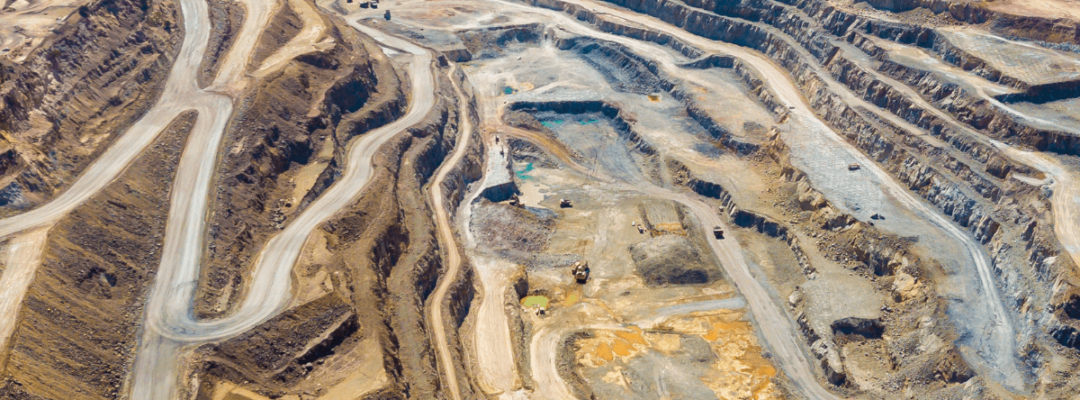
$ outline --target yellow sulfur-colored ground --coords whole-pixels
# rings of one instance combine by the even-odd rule
[[[630,331],[615,331],[605,330],[596,332],[593,338],[585,339],[580,342],[581,346],[577,353],[577,358],[582,364],[592,367],[597,367],[614,360],[616,356],[623,360],[633,358],[653,346],[645,338],[641,329],[632,326]]]
[[[212,399],[215,400],[270,400],[266,397],[261,395],[227,381],[222,381],[216,385]]]
[[[650,348],[665,354],[672,354],[681,348],[681,337],[687,335],[698,336],[707,341],[717,359],[710,374],[702,377],[702,381],[721,399],[742,399],[753,400],[778,399],[783,397],[772,381],[778,371],[762,354],[762,349],[758,344],[750,323],[741,319],[745,312],[736,310],[721,310],[704,314],[670,320],[661,325],[657,332],[644,332],[640,329],[632,326],[627,330],[596,330],[593,337],[579,341],[579,348],[576,354],[577,363],[589,368],[596,368],[618,359],[623,362],[642,354]]]
[[[719,359],[715,369],[721,373],[714,377],[702,380],[721,398],[760,399],[769,399],[778,397],[778,393],[771,381],[778,371],[761,354],[762,349],[758,346],[750,324],[745,321],[729,321],[723,316],[710,316],[699,322],[708,326],[707,333],[701,337],[710,342],[710,346]]]

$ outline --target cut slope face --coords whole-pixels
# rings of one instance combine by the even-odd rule
[[[396,0],[389,2],[350,0],[99,0],[83,3],[0,0],[0,63],[0,384],[0,398],[268,399],[869,398],[1070,398],[1080,387],[1072,376],[1080,362],[1080,236],[1076,232],[1080,187],[1080,25],[1059,0],[1033,2],[945,0]]]

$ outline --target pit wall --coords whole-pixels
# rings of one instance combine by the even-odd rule
[[[955,46],[933,29],[896,22],[874,20],[833,9],[817,0],[805,0],[796,3],[806,17],[814,19],[827,31],[838,38],[844,38],[883,63],[878,69],[881,73],[906,83],[936,107],[948,112],[955,118],[991,136],[1012,144],[1017,144],[1045,151],[1077,155],[1080,149],[1076,135],[1065,132],[1038,128],[1019,123],[1007,112],[981,99],[955,84],[943,81],[927,71],[918,70],[910,71],[910,67],[902,66],[889,60],[887,53],[865,39],[864,35],[870,35],[908,45],[918,46],[939,55],[942,60],[991,81],[1023,90],[1022,94],[998,96],[1000,101],[1030,101],[1038,103],[1076,97],[1077,80],[1045,85],[1030,86],[1004,74],[973,54]]]
[[[332,20],[328,33],[334,40],[334,46],[327,50],[303,55],[289,62],[287,67],[260,80],[239,102],[224,135],[212,184],[216,188],[209,204],[205,265],[201,270],[195,303],[195,314],[201,318],[215,318],[229,313],[246,294],[251,267],[266,241],[296,217],[341,175],[349,142],[353,137],[390,122],[404,113],[406,102],[400,78],[392,67],[391,62],[371,39],[364,37],[340,20]],[[333,154],[311,189],[298,198],[290,200],[295,192],[295,179],[304,168],[321,161],[318,155],[325,146],[332,146]]]
[[[1013,304],[1021,305],[1034,300],[1034,304],[1048,304],[1048,298],[1060,298],[1059,292],[1045,294],[1038,288],[1050,286],[1054,280],[1066,280],[1070,285],[1054,287],[1074,287],[1070,261],[1060,259],[1048,267],[1043,261],[1063,252],[1053,233],[1046,211],[1049,201],[1037,189],[1009,188],[1012,194],[1027,193],[1032,199],[1038,199],[1035,204],[1015,205],[1004,196],[1000,203],[987,203],[978,193],[992,193],[986,190],[965,189],[952,182],[965,182],[963,178],[947,179],[953,173],[940,170],[932,166],[958,167],[957,163],[950,160],[930,162],[941,155],[919,137],[914,135],[892,136],[901,134],[849,107],[835,94],[828,91],[825,83],[795,49],[782,40],[756,27],[669,2],[658,4],[648,0],[631,4],[616,0],[615,4],[627,6],[636,11],[658,16],[693,33],[760,49],[791,72],[797,84],[808,95],[813,108],[825,111],[823,118],[865,153],[883,165],[887,171],[969,231],[982,242],[994,261],[998,281]],[[1023,307],[1022,319],[1032,326],[1047,326],[1039,322],[1049,313],[1059,314],[1060,305],[1056,302],[1045,307]],[[1035,220],[1037,233],[1030,235],[1019,234]],[[1024,269],[1004,267],[1010,259],[1028,266]],[[1000,229],[1002,220],[1009,221],[1013,231],[1006,234]],[[833,57],[836,53],[818,51],[819,56]],[[969,167],[960,167],[961,174],[966,170],[976,170]],[[1051,330],[1053,336],[1060,337],[1061,333]],[[1031,285],[1031,281],[1038,281],[1041,285]]]
[[[0,61],[0,128],[10,141],[28,145],[21,148],[0,145],[0,180],[10,177],[15,180],[0,188],[0,218],[41,204],[61,192],[122,133],[155,104],[179,51],[184,34],[182,18],[177,1],[98,0],[88,3],[72,14],[19,64],[3,57]]]
[[[874,285],[875,289],[896,302],[889,305],[897,309],[892,312],[933,316],[937,322],[936,333],[950,344],[936,353],[889,353],[897,367],[895,373],[910,376],[923,376],[947,383],[963,383],[975,376],[970,366],[965,363],[954,343],[956,338],[945,314],[946,304],[932,288],[915,297],[901,294],[892,283],[900,275],[921,277],[941,267],[931,260],[921,260],[912,250],[912,244],[900,238],[882,233],[831,206],[824,196],[811,187],[808,177],[790,162],[790,151],[774,131],[759,153],[781,166],[778,179],[795,185],[797,197],[793,203],[797,211],[810,213],[808,224],[824,242],[838,244],[838,248],[820,249],[828,258],[857,271],[865,268],[865,275]],[[808,226],[789,227],[766,216],[741,209],[731,201],[731,195],[718,184],[699,179],[677,161],[669,160],[676,182],[704,196],[719,200],[724,215],[734,224],[785,241],[797,259],[807,279],[814,280],[817,274],[791,229],[805,230]],[[817,358],[826,380],[845,395],[855,395],[841,350],[846,341],[842,335],[837,335],[836,322],[831,332],[818,332],[811,325],[805,311],[801,293],[798,289],[787,303],[813,355]],[[862,324],[873,324],[892,337],[901,340],[925,334],[909,321],[887,315],[881,319],[855,321]],[[915,390],[937,390],[931,387],[922,387]]]
[[[386,386],[365,394],[361,398],[438,398],[447,396],[425,316],[425,304],[439,279],[457,279],[447,298],[448,325],[447,334],[452,349],[460,348],[457,330],[475,293],[475,287],[468,267],[457,277],[440,277],[443,259],[437,240],[425,186],[457,142],[459,117],[455,94],[446,75],[445,57],[433,65],[436,82],[436,104],[423,121],[391,139],[380,148],[373,161],[374,170],[370,188],[358,196],[354,203],[323,224],[312,235],[325,237],[330,259],[325,264],[335,289],[331,295],[343,299],[347,316],[352,314],[360,327],[335,334],[348,324],[296,330],[295,335],[325,336],[335,338],[322,347],[319,354],[348,352],[352,346],[364,345],[364,357],[378,357],[387,377]],[[223,379],[248,381],[247,387],[259,393],[280,395],[302,393],[303,380],[294,381],[282,372],[252,370],[220,362],[231,358],[221,351],[208,351],[195,369],[200,383]],[[478,177],[479,155],[482,151],[480,139],[474,137],[465,161],[452,171],[445,182],[450,204],[460,203],[461,189]],[[276,360],[274,365],[291,365],[306,356],[289,353],[261,354],[256,344],[280,333],[269,323],[253,329],[236,347],[252,353],[252,357]],[[472,385],[464,373],[463,355],[457,353],[454,358],[463,398],[476,398]],[[357,367],[340,363],[358,362],[327,356],[313,370],[348,371]],[[303,318],[304,305],[283,312],[282,318]],[[459,73],[452,78],[460,81],[465,77]]]
[[[484,27],[457,31],[456,35],[464,42],[465,48],[455,52],[457,54],[447,54],[449,59],[458,62],[462,62],[504,56],[506,52],[505,48],[514,43],[539,43],[543,34],[543,26],[537,22],[527,24],[504,26]]]
[[[788,227],[770,217],[740,208],[732,199],[732,195],[719,184],[699,179],[683,164],[676,159],[667,159],[668,169],[673,178],[673,183],[683,186],[702,196],[718,200],[720,204],[719,210],[731,223],[742,228],[752,229],[767,236],[785,241],[797,260],[804,274],[811,280],[817,273],[802,249],[796,237],[788,234]]]
[[[759,144],[732,135],[730,131],[721,125],[698,107],[694,100],[695,96],[680,85],[653,61],[647,60],[619,44],[582,37],[561,38],[557,37],[555,41],[557,47],[563,50],[575,50],[580,51],[592,47],[599,47],[603,49],[602,56],[614,64],[641,73],[648,73],[655,77],[654,89],[666,91],[682,103],[691,117],[722,145],[741,154],[750,154],[758,149]],[[730,56],[720,56],[708,54],[679,40],[664,34],[658,34],[624,25],[601,17],[590,18],[594,24],[601,26],[604,31],[619,35],[670,46],[685,56],[696,60],[685,64],[689,68],[701,69],[708,68],[733,68],[737,74],[746,78],[751,92],[760,93],[765,88],[742,63]],[[580,18],[589,18],[590,14],[571,5],[564,11],[573,12]],[[777,108],[777,104],[771,104],[770,108]]]
[[[74,209],[51,228],[42,251],[41,264],[35,270],[18,314],[8,348],[0,351],[0,399],[53,399],[92,400],[124,398],[134,364],[146,298],[161,256],[161,242],[166,228],[172,184],[184,145],[196,119],[196,112],[186,112],[176,119],[134,163],[142,168],[129,168],[112,183]]]
[[[646,155],[653,156],[657,154],[656,149],[637,135],[626,120],[621,117],[621,110],[617,107],[604,101],[562,101],[540,102],[517,102],[510,105],[508,110],[515,111],[546,112],[553,112],[563,114],[599,113],[611,120],[616,131],[632,144],[631,149]]]
[[[946,13],[957,21],[972,24],[987,24],[989,29],[1000,35],[1021,37],[1025,39],[1061,45],[1080,45],[1080,24],[1061,18],[1051,18],[1008,14],[990,9],[985,2],[957,2],[941,0],[866,0],[868,4],[879,9],[896,12],[909,11],[919,7],[926,8],[937,14]],[[780,0],[787,2],[794,2],[799,0]]]

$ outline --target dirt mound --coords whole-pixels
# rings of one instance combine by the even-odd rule
[[[555,216],[550,210],[533,208],[529,207],[525,208],[514,207],[506,204],[485,202],[474,211],[473,223],[470,228],[477,239],[477,243],[481,246],[493,250],[514,250],[526,252],[540,252],[546,248],[554,227]]]
[[[679,284],[700,284],[712,282],[720,278],[720,273],[717,267],[709,264],[698,249],[688,240],[684,237],[675,235],[663,235],[645,241],[631,247],[630,252],[639,273],[650,285]]]

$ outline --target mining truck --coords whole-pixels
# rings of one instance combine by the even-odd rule
[[[560,199],[560,205],[559,203],[560,208],[568,208],[572,207],[572,204],[570,200],[568,199]]]
[[[724,232],[721,226],[715,226],[713,230],[714,235],[716,239],[724,239]]]
[[[587,261],[575,261],[571,266],[571,271],[575,278],[578,283],[585,283],[588,279],[590,270],[589,269]]]

